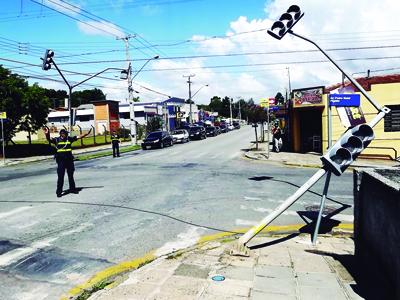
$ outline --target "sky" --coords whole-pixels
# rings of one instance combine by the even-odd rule
[[[400,2],[393,0],[372,1],[368,0],[310,0],[297,2],[282,0],[56,0],[3,0],[0,15],[0,64],[25,77],[32,84],[36,82],[42,87],[67,90],[62,78],[54,68],[48,71],[41,70],[41,58],[47,48],[55,51],[54,60],[68,82],[73,85],[105,69],[112,68],[78,86],[74,90],[99,88],[106,94],[107,99],[125,102],[128,96],[128,82],[120,79],[120,70],[128,68],[128,59],[132,65],[135,94],[144,102],[165,100],[169,97],[188,98],[188,75],[191,75],[191,88],[194,102],[207,105],[212,96],[251,99],[258,103],[261,98],[273,97],[279,92],[285,95],[289,89],[332,85],[341,81],[341,74],[312,44],[288,34],[282,40],[276,40],[267,34],[267,29],[293,4],[299,5],[305,16],[294,26],[293,31],[310,39],[323,48],[347,73],[357,77],[365,76],[370,69],[372,76],[400,73],[400,24],[398,16]]]

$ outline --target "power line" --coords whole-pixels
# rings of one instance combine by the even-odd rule
[[[171,60],[188,59],[203,58],[226,57],[244,56],[257,55],[261,55],[284,54],[303,53],[307,53],[320,52],[317,50],[312,49],[308,50],[294,50],[280,51],[258,52],[245,52],[241,53],[219,54],[197,55],[185,56],[165,57],[161,57],[157,60]],[[377,46],[357,47],[335,48],[328,49],[325,51],[340,51],[363,50],[381,49],[394,48],[399,48],[400,45],[390,45],[386,46]],[[105,60],[85,61],[77,62],[63,63],[63,65],[86,64],[110,63],[113,62],[124,62],[127,60],[118,59],[120,60]],[[148,58],[144,59],[132,59],[132,61],[141,61],[148,60]]]

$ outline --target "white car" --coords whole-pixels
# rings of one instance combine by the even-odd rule
[[[175,143],[179,142],[184,143],[189,141],[189,133],[184,129],[178,129],[173,131],[172,131],[171,135],[173,139],[174,143]]]

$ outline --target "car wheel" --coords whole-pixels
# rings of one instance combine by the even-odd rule
[[[161,149],[164,148],[164,143],[162,142],[161,141],[160,146]]]
[[[172,140],[170,142],[170,146],[174,146],[172,145],[174,144]]]

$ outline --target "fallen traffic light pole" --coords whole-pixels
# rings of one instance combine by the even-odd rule
[[[292,27],[302,18],[304,14],[297,5],[292,5],[272,26],[268,33],[273,37],[280,40],[287,33],[291,34],[313,44],[325,55],[377,110],[378,114],[367,124],[362,124],[348,129],[337,141],[333,146],[328,149],[326,154],[321,157],[324,166],[319,170],[292,195],[288,198],[272,212],[256,225],[239,238],[238,243],[238,249],[233,249],[231,254],[246,255],[247,253],[245,246],[249,241],[285,211],[326,174],[327,174],[318,216],[313,237],[313,244],[317,243],[316,242],[330,180],[331,173],[340,176],[345,170],[369,144],[374,139],[373,127],[379,123],[390,110],[387,107],[381,106],[373,99],[369,96],[362,86],[342,69],[327,53],[314,42],[309,39],[297,34],[292,31]]]

